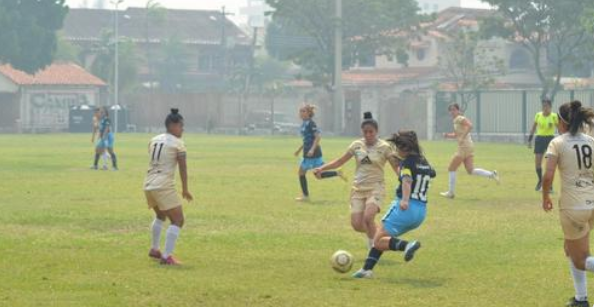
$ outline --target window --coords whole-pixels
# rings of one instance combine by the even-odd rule
[[[531,58],[526,51],[521,48],[518,48],[513,51],[512,52],[509,59],[509,68],[512,69],[528,69],[532,68]]]
[[[423,61],[426,57],[426,49],[418,49],[416,53],[416,57],[418,61]]]

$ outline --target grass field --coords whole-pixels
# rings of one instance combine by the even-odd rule
[[[391,306],[561,306],[574,293],[563,249],[557,212],[546,214],[541,210],[539,194],[534,191],[533,154],[526,148],[518,145],[478,144],[476,164],[487,169],[497,168],[502,175],[502,185],[459,172],[457,199],[452,201],[439,198],[438,193],[447,187],[447,163],[455,148],[453,143],[436,142],[423,144],[428,157],[439,173],[430,190],[428,217],[421,228],[404,237],[420,239],[424,245],[413,262],[404,265],[401,254],[386,253],[377,268],[374,280],[355,280],[331,271],[328,258],[336,249],[346,249],[356,256],[356,268],[360,267],[366,255],[364,238],[350,229],[348,204],[349,186],[339,180],[309,181],[313,203],[299,205],[292,200],[298,195],[297,160],[291,155],[300,142],[297,138],[218,137],[188,134],[184,136],[189,152],[190,185],[196,200],[185,207],[186,221],[175,254],[185,263],[181,268],[163,267],[148,259],[150,212],[146,207],[142,187],[147,162],[146,147],[150,135],[118,135],[116,146],[121,168],[119,172],[90,171],[91,147],[87,135],[0,136],[0,209],[0,306]],[[323,145],[326,161],[343,153],[351,139],[324,139]],[[395,177],[390,173],[387,177],[391,200]],[[344,170],[351,176],[355,165],[352,161]]]

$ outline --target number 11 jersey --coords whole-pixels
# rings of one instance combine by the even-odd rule
[[[186,149],[183,141],[175,136],[167,133],[156,136],[150,141],[148,150],[149,158],[149,166],[144,185],[144,191],[150,191],[155,190],[170,189],[175,187],[175,170],[177,166],[178,157],[186,154]]]
[[[553,139],[547,148],[546,158],[556,157],[561,181],[561,193],[559,201],[559,209],[585,210],[594,209],[594,174],[592,164],[593,160],[594,138],[583,133],[579,133],[573,136],[567,132]]]

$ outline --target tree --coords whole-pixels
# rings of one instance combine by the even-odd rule
[[[335,0],[267,0],[268,5],[273,8],[271,25],[269,26],[266,44],[270,54],[281,60],[289,60],[302,67],[308,72],[304,77],[318,85],[328,85],[333,78],[334,68],[334,31],[336,22],[334,8]],[[406,48],[407,38],[405,33],[409,33],[416,28],[420,20],[416,0],[350,0],[343,3],[343,17],[342,26],[344,39],[343,46],[344,62],[347,66],[361,57],[380,55],[398,55],[403,53],[398,51]]]
[[[148,74],[149,82],[152,84],[154,77],[154,62],[153,55],[151,51],[151,44],[150,40],[151,36],[151,30],[155,27],[162,27],[167,19],[167,9],[162,6],[157,0],[147,0],[145,7],[145,44],[144,42],[146,60],[147,62]]]
[[[499,23],[493,22],[485,29],[489,34],[499,36],[521,44],[531,55],[536,72],[542,86],[541,97],[545,98],[547,96],[553,99],[560,88],[560,82],[569,65],[578,65],[584,61],[591,60],[593,53],[592,40],[591,35],[586,32],[579,21],[584,19],[580,16],[592,11],[594,4],[592,0],[486,0],[484,1],[496,7],[502,17]],[[589,50],[588,54],[583,54],[585,50]]]
[[[459,31],[456,33],[451,33],[452,37],[443,40],[443,48],[439,57],[439,66],[445,77],[452,81],[457,91],[460,92],[463,106],[475,99],[478,91],[482,89],[488,88],[495,83],[495,77],[505,74],[505,67],[503,61],[495,56],[490,56],[485,48],[482,46],[479,33],[471,31]]]
[[[52,63],[57,47],[57,31],[62,28],[64,19],[68,11],[65,0],[1,0],[0,5],[0,41],[3,45],[0,49],[0,62],[9,63],[15,68],[32,74]]]
[[[175,91],[184,86],[185,74],[187,71],[188,64],[186,60],[188,51],[186,50],[186,46],[179,37],[174,36],[163,42],[161,50],[160,60],[156,65],[160,88],[166,91]]]
[[[101,39],[93,48],[93,52],[96,56],[91,66],[91,72],[95,75],[108,82],[112,88],[114,87],[115,55],[115,48],[113,30],[104,29],[101,34]],[[138,61],[134,43],[128,39],[120,39],[119,46],[119,88],[121,93],[131,89],[136,83],[138,72]]]
[[[57,48],[56,53],[54,57],[54,60],[81,63],[80,59],[81,49],[77,46],[73,44],[66,40],[60,33],[57,37]]]

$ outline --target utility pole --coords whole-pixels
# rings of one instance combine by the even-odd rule
[[[338,135],[342,134],[343,130],[344,108],[344,99],[342,81],[342,0],[335,0],[335,36],[334,43],[335,41],[334,60],[334,85],[333,100],[334,122],[333,128],[335,134]]]
[[[123,0],[116,0],[111,2],[115,5],[114,18],[114,29],[115,43],[114,75],[114,134],[118,133],[118,122],[119,100],[119,19],[119,5],[125,1]]]

